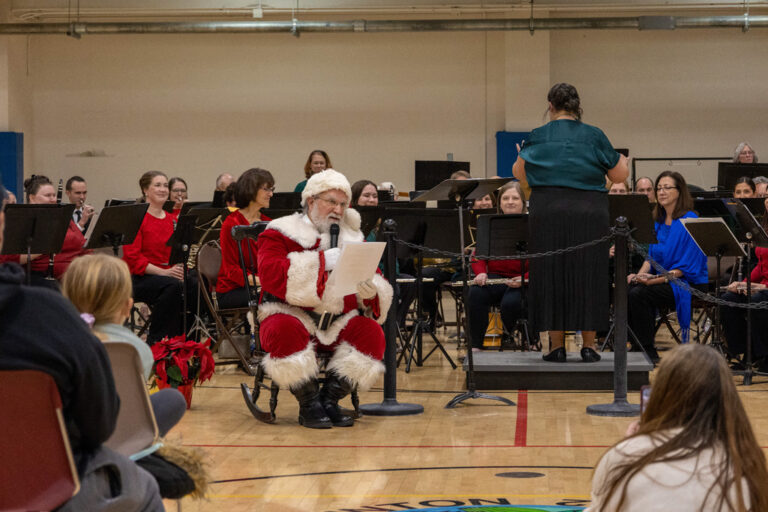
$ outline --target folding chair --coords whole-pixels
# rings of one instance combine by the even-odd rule
[[[138,352],[135,347],[128,343],[107,341],[104,345],[110,360],[117,390],[121,400],[120,407],[115,430],[104,445],[132,459],[137,460],[155,451],[163,445],[159,440],[159,433],[143,374],[143,369]]]
[[[56,384],[50,375],[36,370],[0,371],[0,432],[4,433],[0,438],[0,456],[5,462],[0,465],[0,510],[52,510],[66,502],[79,491],[80,485],[71,450],[62,411],[62,404]]]
[[[220,309],[215,295],[215,288],[222,259],[221,250],[218,241],[213,240],[208,242],[201,247],[197,254],[196,270],[198,274],[198,283],[201,294],[213,318],[219,338],[214,338],[211,333],[207,333],[215,342],[212,350],[220,345],[223,339],[227,340],[236,352],[243,368],[250,376],[255,374],[254,362],[233,339],[232,332],[234,328],[247,327],[246,314],[251,310],[247,307],[228,309]]]

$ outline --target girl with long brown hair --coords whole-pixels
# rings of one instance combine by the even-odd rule
[[[768,473],[765,456],[757,441],[734,384],[732,375],[722,356],[710,347],[697,344],[676,346],[664,359],[659,368],[647,406],[636,429],[630,436],[613,446],[599,461],[593,479],[590,512],[667,510],[748,512],[768,510]]]

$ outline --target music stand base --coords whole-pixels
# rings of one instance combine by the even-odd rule
[[[478,391],[468,391],[454,397],[444,408],[453,408],[460,403],[469,399],[488,399],[502,402],[507,405],[514,406],[516,405],[516,403],[506,398],[477,392]]]
[[[384,401],[378,404],[364,404],[360,406],[360,410],[366,415],[373,416],[400,416],[422,414],[424,411],[424,407],[418,404],[404,403],[400,403],[395,399],[385,399]]]
[[[640,406],[638,405],[628,403],[625,399],[624,401],[617,400],[610,404],[603,404],[591,405],[586,408],[586,412],[591,415],[610,417],[627,417],[638,416],[640,413]]]

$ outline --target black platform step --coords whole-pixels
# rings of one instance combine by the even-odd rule
[[[497,390],[520,389],[545,390],[612,390],[614,386],[613,378],[614,352],[601,352],[601,361],[593,363],[584,363],[578,353],[567,353],[567,363],[558,363],[543,361],[541,352],[486,352],[473,353],[476,386],[478,390]],[[653,364],[641,353],[629,352],[627,356],[627,365],[628,373],[627,384],[629,390],[638,390],[649,383],[649,372],[653,370]],[[465,358],[463,369],[467,369],[467,362]]]

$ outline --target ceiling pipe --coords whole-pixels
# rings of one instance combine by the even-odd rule
[[[768,28],[768,16],[754,15],[690,17],[660,16],[577,18],[539,18],[440,20],[362,20],[340,21],[250,21],[192,22],[127,22],[105,23],[34,23],[0,24],[0,35],[54,35],[58,34],[78,37],[83,35],[221,33],[289,33],[297,36],[300,32],[319,33],[370,32],[481,31],[589,30],[604,29],[667,30],[701,28],[738,28],[745,30],[752,28]]]

